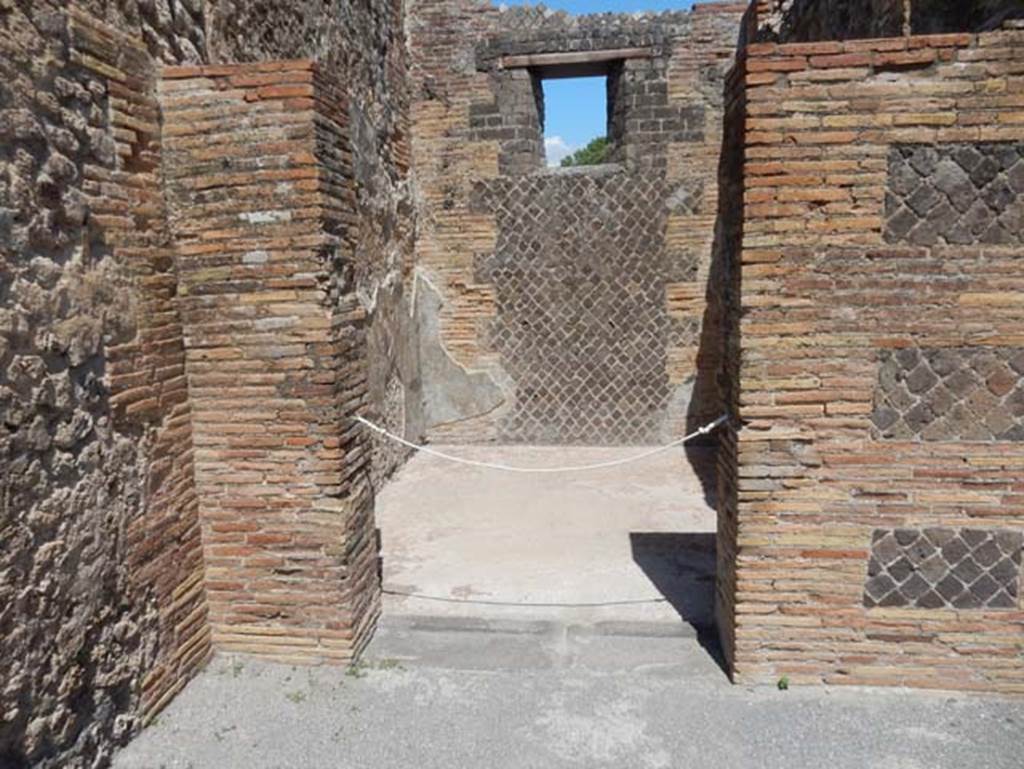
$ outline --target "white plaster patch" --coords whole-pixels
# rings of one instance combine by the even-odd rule
[[[291,221],[292,215],[290,211],[276,210],[244,212],[238,214],[238,218],[253,224],[260,224]]]
[[[369,288],[363,286],[357,287],[356,294],[361,306],[368,315],[372,315],[376,308],[378,300],[378,296],[381,290],[390,290],[396,285],[400,284],[400,274],[396,271],[390,271],[385,275],[383,279],[375,283]]]
[[[254,322],[254,328],[260,331],[275,330],[293,327],[298,321],[298,317],[292,316],[290,317],[276,317],[260,319]]]
[[[262,264],[268,261],[269,257],[268,251],[260,250],[256,250],[245,253],[242,260],[244,264]]]

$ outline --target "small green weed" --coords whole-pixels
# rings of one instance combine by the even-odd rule
[[[378,660],[364,661],[360,660],[350,665],[345,672],[347,676],[355,678],[362,678],[366,676],[370,670],[382,670],[380,671],[393,670],[404,671],[405,669],[399,660],[391,658],[383,658]]]
[[[357,662],[349,666],[346,670],[346,676],[357,679],[365,677],[367,674],[365,667],[362,663]]]

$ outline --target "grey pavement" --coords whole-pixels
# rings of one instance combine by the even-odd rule
[[[922,691],[795,687],[786,690],[732,686],[692,632],[643,634],[633,625],[569,625],[558,622],[457,624],[441,618],[402,618],[383,627],[360,669],[297,668],[220,655],[114,762],[117,769],[319,769],[413,767],[512,769],[572,767],[850,769],[1020,769],[1024,764],[1024,701],[1004,698]]]

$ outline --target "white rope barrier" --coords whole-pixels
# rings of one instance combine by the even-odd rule
[[[728,415],[724,415],[683,437],[664,445],[621,459],[586,465],[541,468],[525,467],[479,461],[455,456],[411,442],[362,417],[355,417],[356,421],[384,436],[407,447],[453,462],[470,466],[520,473],[559,473],[585,471],[609,468],[635,462],[663,452],[681,445],[699,436],[708,434],[728,420]]]

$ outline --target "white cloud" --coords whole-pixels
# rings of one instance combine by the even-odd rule
[[[560,136],[545,137],[544,141],[547,164],[550,168],[559,166],[563,158],[573,153],[578,148],[569,144]]]

